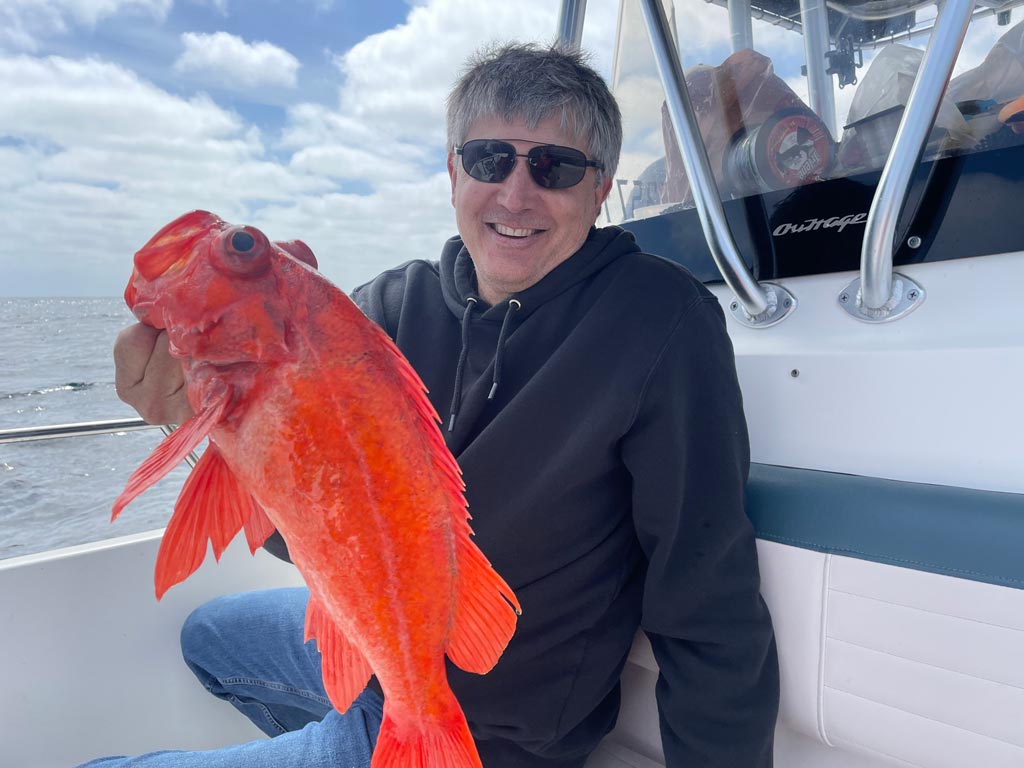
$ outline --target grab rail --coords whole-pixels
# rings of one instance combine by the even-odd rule
[[[877,50],[892,43],[907,41],[929,34],[934,29],[934,22],[928,21],[900,32],[892,32],[873,40],[863,40],[858,43],[858,47],[865,51]],[[803,34],[803,24],[798,20],[776,14],[758,7],[750,7],[750,18],[767,23],[785,30]],[[971,18],[972,22],[1003,13],[1022,6],[1021,0],[1009,0],[997,7],[974,8]],[[846,5],[836,2],[826,2],[827,8],[846,13],[852,18],[855,14],[847,13]],[[705,0],[706,3],[729,10],[733,0]],[[933,5],[935,0],[925,0],[923,5]],[[860,7],[867,5],[861,2]]]
[[[738,300],[729,304],[734,318],[750,327],[766,327],[778,323],[796,308],[796,299],[781,286],[771,283],[759,284],[750,273],[740,255],[726,220],[719,193],[691,103],[678,54],[672,40],[666,15],[660,0],[643,0],[641,7],[666,97],[666,102],[705,238],[713,258],[726,283]]]
[[[117,420],[105,420],[33,427],[0,429],[0,445],[79,436],[96,435],[151,429],[160,429],[166,435],[170,435],[176,427],[170,425],[151,425],[140,418]],[[190,466],[194,468],[199,458],[193,450],[185,459]]]
[[[0,433],[0,445],[14,443],[77,436],[105,434],[159,428],[159,426],[148,424],[140,418],[132,419],[93,421],[35,427],[2,429]]]
[[[807,75],[808,96],[811,108],[825,124],[832,138],[838,136],[838,127],[836,117],[836,106],[832,74],[827,71],[826,62],[826,55],[831,46],[828,15],[825,0],[799,0],[800,16],[803,27],[803,38]]]
[[[925,295],[921,287],[905,276],[893,272],[893,256],[896,225],[906,200],[912,175],[925,146],[973,12],[974,0],[948,0],[941,8],[912,89],[868,214],[861,256],[861,275],[839,294],[839,305],[856,318],[868,322],[887,322],[904,315],[921,305]]]
[[[728,306],[736,320],[751,327],[768,327],[781,321],[796,308],[796,299],[781,286],[771,283],[758,284],[748,270],[739,253],[726,221],[719,194],[690,102],[677,51],[673,45],[668,21],[660,0],[643,0],[642,9],[666,96],[666,100],[687,176],[690,180],[696,207],[708,247],[723,278],[737,298]],[[587,0],[562,0],[558,26],[559,41],[564,45],[579,47]]]
[[[582,38],[582,31],[586,8],[586,0],[562,0],[558,29],[559,41],[564,45],[575,48],[579,48]]]

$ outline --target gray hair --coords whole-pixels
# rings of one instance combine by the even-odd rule
[[[557,116],[563,129],[583,140],[589,158],[601,163],[604,175],[613,176],[617,167],[622,140],[621,114],[617,104],[606,83],[589,64],[585,53],[556,44],[546,48],[533,44],[510,43],[483,49],[468,60],[466,68],[447,98],[447,136],[450,149],[463,143],[473,123],[480,118],[498,117],[507,121],[523,120],[532,131],[541,121]]]

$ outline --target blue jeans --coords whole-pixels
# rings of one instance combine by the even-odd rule
[[[80,768],[257,768],[368,768],[382,717],[382,698],[371,690],[364,691],[343,715],[332,708],[322,684],[319,654],[314,643],[303,644],[304,617],[309,591],[299,588],[260,591],[222,597],[204,604],[190,615],[182,628],[181,643],[185,661],[210,693],[231,703],[272,738],[208,751],[162,751],[135,757],[110,757],[93,761]]]

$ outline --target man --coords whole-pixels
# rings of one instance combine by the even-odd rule
[[[680,267],[640,252],[630,234],[616,227],[593,228],[616,169],[621,138],[620,113],[607,87],[577,53],[512,44],[476,58],[454,89],[448,103],[449,170],[459,235],[445,243],[439,262],[412,261],[355,290],[354,300],[391,335],[422,377],[444,419],[445,440],[463,468],[477,544],[515,591],[524,609],[515,635],[494,671],[480,677],[449,667],[449,676],[487,768],[577,768],[616,721],[620,676],[638,625],[647,632],[660,667],[657,695],[667,766],[768,767],[778,700],[777,660],[769,616],[761,598],[753,533],[742,509],[749,454],[740,396],[723,315],[713,295]],[[367,766],[380,720],[381,694],[374,681],[344,716],[332,710],[324,694],[315,647],[301,644],[305,590],[277,590],[218,599],[192,614],[181,634],[186,661],[211,692],[230,701],[274,739],[211,752],[159,754],[97,762],[111,766]],[[163,335],[138,325],[122,334],[116,347],[119,393],[151,422],[180,422],[189,415],[177,363],[168,358]]]

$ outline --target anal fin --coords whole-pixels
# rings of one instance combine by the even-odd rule
[[[326,691],[334,707],[343,714],[355,699],[366,687],[373,672],[364,655],[356,648],[336,625],[317,598],[311,594],[307,607],[305,627],[305,640],[314,639],[322,658],[322,676]]]

